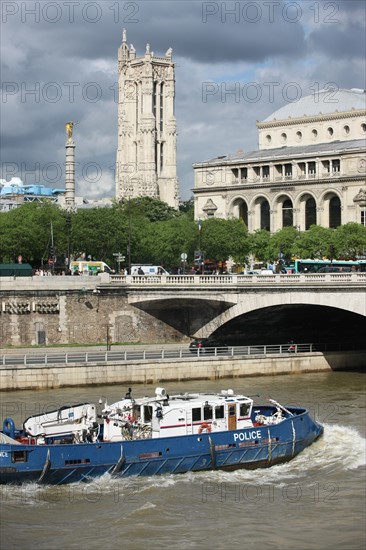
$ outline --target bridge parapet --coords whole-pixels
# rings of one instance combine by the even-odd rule
[[[366,273],[350,272],[351,273],[291,274],[257,275],[176,275],[163,276],[157,275],[152,276],[148,275],[111,275],[109,283],[112,284],[139,285],[144,286],[154,285],[201,286],[232,286],[241,285],[246,286],[254,284],[257,285],[270,284],[276,286],[283,284],[304,285],[304,286],[317,284],[321,285],[330,283],[359,284],[366,284]]]
[[[161,275],[109,275],[105,273],[98,276],[84,276],[22,277],[0,277],[1,292],[28,291],[54,291],[63,290],[80,292],[95,291],[99,288],[126,287],[174,287],[185,288],[202,287],[218,288],[251,287],[256,286],[260,288],[265,286],[280,287],[300,287],[337,285],[345,287],[358,287],[366,285],[366,272],[352,272],[348,273],[296,274],[256,275],[171,275],[165,276]]]

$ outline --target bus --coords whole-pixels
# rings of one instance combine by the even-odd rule
[[[294,273],[321,273],[333,271],[346,272],[357,271],[366,272],[366,260],[324,260],[302,259],[291,260],[291,267]]]

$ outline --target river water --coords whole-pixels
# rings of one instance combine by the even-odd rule
[[[168,393],[224,389],[233,388],[236,392],[251,395],[271,396],[285,405],[305,405],[325,427],[324,436],[289,463],[264,470],[249,471],[192,473],[158,477],[112,480],[108,475],[90,483],[56,487],[29,484],[18,487],[0,487],[1,523],[0,549],[5,550],[73,550],[133,550],[162,548],[187,549],[221,549],[356,550],[365,548],[365,436],[365,376],[360,373],[333,372],[301,375],[222,380],[213,382],[200,381],[165,384]],[[123,397],[127,389],[118,385],[96,388],[76,388],[39,392],[24,392],[0,393],[2,418],[12,416],[18,422],[42,409],[51,410],[63,405],[102,399],[112,402]],[[151,395],[155,387],[135,385],[133,396]]]

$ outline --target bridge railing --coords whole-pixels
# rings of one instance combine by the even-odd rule
[[[277,285],[282,283],[297,284],[320,284],[336,282],[341,283],[366,283],[366,273],[352,272],[347,273],[323,273],[319,274],[315,273],[259,275],[240,275],[236,274],[228,275],[170,275],[166,276],[162,275],[110,275],[110,283],[117,283],[129,285],[180,285],[184,286],[197,285],[207,285],[211,286],[230,285],[268,284],[268,283]]]
[[[332,351],[352,351],[364,349],[365,344],[351,343],[314,343],[263,345],[235,346],[226,346],[215,348],[200,348],[196,350],[191,350],[187,347],[168,348],[162,349],[120,350],[110,350],[102,351],[98,350],[42,353],[37,351],[27,354],[1,354],[0,359],[1,368],[8,367],[44,365],[59,365],[113,362],[122,363],[137,361],[170,360],[183,360],[199,358],[226,357],[233,357],[238,358],[246,356],[280,354],[286,356],[317,352],[324,353]]]
[[[189,274],[183,275],[127,275],[117,274],[111,275],[104,273],[97,276],[82,275],[78,276],[30,277],[1,277],[1,292],[31,291],[38,290],[47,291],[52,290],[90,292],[98,292],[98,289],[116,286],[133,286],[142,287],[157,286],[168,288],[176,287],[187,288],[196,286],[217,288],[224,287],[228,288],[233,287],[251,287],[260,285],[287,286],[320,286],[332,285],[355,286],[366,285],[366,272],[349,272],[351,273],[293,274],[255,275],[241,275],[237,274],[227,275],[193,275]]]

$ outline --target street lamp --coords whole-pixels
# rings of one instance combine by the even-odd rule
[[[202,274],[203,271],[204,261],[204,254],[201,249],[201,238],[202,224],[202,220],[198,218],[198,250],[195,254],[195,261],[197,261],[199,266],[199,270]]]
[[[198,219],[198,228],[199,234],[198,249],[201,250],[201,236],[202,224],[202,220],[200,219]]]
[[[128,274],[131,275],[131,216],[130,201],[130,197],[128,200],[128,243],[127,247],[128,259]]]
[[[110,333],[110,328],[111,328],[109,324],[107,326],[106,343],[106,347],[107,351],[109,351],[111,350]]]

